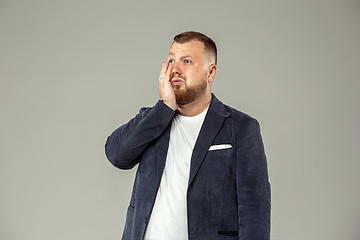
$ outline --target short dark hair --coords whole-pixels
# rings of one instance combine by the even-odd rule
[[[217,48],[215,43],[212,39],[205,35],[199,32],[192,31],[188,31],[179,34],[174,37],[174,42],[182,44],[185,43],[189,42],[193,40],[196,40],[201,42],[204,43],[204,50],[214,56],[215,60],[215,64],[217,64]]]

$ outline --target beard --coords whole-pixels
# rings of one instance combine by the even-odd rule
[[[176,98],[177,104],[180,105],[185,105],[190,103],[194,101],[206,92],[207,86],[207,82],[205,79],[202,81],[197,85],[190,87],[186,84],[185,80],[183,86],[174,86],[174,90]]]

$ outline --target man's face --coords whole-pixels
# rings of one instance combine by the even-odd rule
[[[202,42],[195,40],[182,44],[174,42],[169,51],[168,57],[168,61],[172,69],[171,76],[170,80],[175,92],[177,103],[180,105],[184,105],[192,102],[198,98],[205,93],[207,88],[210,87],[207,80],[208,72],[208,62],[204,54],[204,45]]]

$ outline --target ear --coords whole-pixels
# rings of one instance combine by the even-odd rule
[[[211,83],[212,83],[215,77],[217,69],[217,66],[215,64],[211,64],[209,67],[208,82]]]

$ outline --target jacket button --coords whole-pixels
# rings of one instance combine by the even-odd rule
[[[145,224],[149,223],[148,222],[148,217],[145,217]]]

